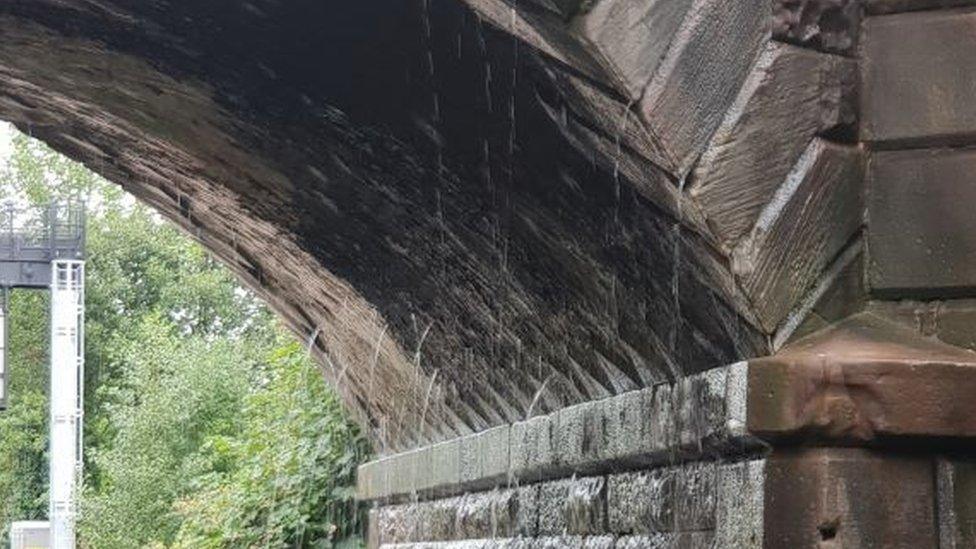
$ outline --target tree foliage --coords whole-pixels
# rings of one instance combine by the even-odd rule
[[[83,546],[106,549],[140,547],[217,548],[232,547],[328,547],[359,544],[360,513],[350,489],[356,465],[367,453],[366,445],[301,345],[285,334],[266,309],[199,246],[94,174],[24,135],[14,137],[12,154],[0,168],[0,198],[35,204],[71,197],[90,204],[87,275],[85,464],[86,476],[79,535]],[[45,293],[15,291],[11,300],[10,408],[0,415],[0,521],[5,529],[11,521],[43,518],[46,514],[47,352],[47,306]]]

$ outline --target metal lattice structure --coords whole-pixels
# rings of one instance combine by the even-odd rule
[[[85,209],[79,204],[66,204],[56,203],[44,208],[20,207],[10,202],[0,207],[0,288],[26,288],[45,289],[51,285],[51,262],[57,259],[78,260],[84,257],[85,227]]]
[[[50,547],[58,549],[73,549],[76,544],[75,526],[82,467],[83,382],[84,378],[84,271],[85,214],[83,206],[76,204],[53,204],[46,208],[25,208],[6,203],[0,210],[0,384],[0,406],[6,408],[7,398],[6,340],[9,329],[9,313],[6,305],[8,292],[11,288],[47,289],[51,292],[50,373],[50,434],[49,501]]]

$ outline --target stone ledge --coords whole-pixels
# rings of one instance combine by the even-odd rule
[[[711,370],[676,382],[565,408],[555,413],[367,463],[359,469],[358,495],[363,500],[399,500],[445,496],[470,491],[582,475],[596,475],[711,459],[750,455],[769,445],[780,446],[798,443],[895,447],[926,438],[942,448],[971,449],[976,442],[976,353],[919,336],[916,331],[864,312],[793,343],[776,356]]]
[[[567,477],[576,474],[596,474],[615,470],[696,460],[706,456],[736,456],[753,452],[763,445],[745,431],[747,363],[738,363],[685,378],[672,385],[661,385],[601,400],[568,407],[557,412],[434,445],[387,457],[360,466],[358,473],[358,497],[362,500],[396,499],[414,495],[436,497],[521,482]]]
[[[976,353],[920,337],[913,331],[869,314],[861,314],[799,341],[776,356],[752,361],[749,368],[748,399],[748,431],[775,444],[798,439],[836,444],[882,445],[922,438],[936,439],[946,444],[969,445],[976,437],[976,402],[972,397],[976,392]]]

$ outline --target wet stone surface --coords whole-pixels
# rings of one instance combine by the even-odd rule
[[[774,4],[773,35],[777,39],[826,52],[848,55],[852,55],[857,48],[859,29],[863,9],[859,0],[777,0]]]

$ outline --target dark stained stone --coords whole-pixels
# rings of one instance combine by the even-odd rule
[[[976,9],[917,12],[871,17],[865,22],[862,73],[862,139],[886,147],[966,143],[976,138],[976,103],[972,99],[976,84],[976,35],[971,31],[976,22]]]
[[[951,297],[971,292],[976,286],[976,220],[972,206],[976,197],[976,149],[880,151],[873,154],[869,163],[867,186],[868,247],[869,251],[868,279],[872,291],[879,295],[898,297]]]
[[[939,546],[935,512],[935,473],[932,458],[873,453],[867,450],[843,448],[813,448],[777,451],[767,460],[765,494],[765,537],[763,546],[767,549],[787,549],[825,547],[856,547],[862,549],[934,549]]]
[[[857,46],[863,8],[861,0],[776,0],[774,4],[773,36],[778,39],[827,52],[849,55],[854,55]]]

